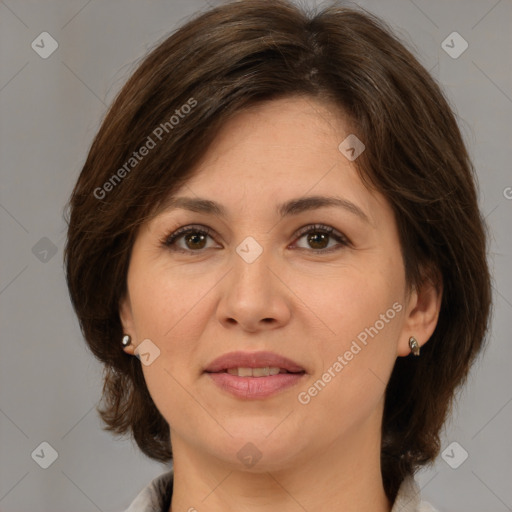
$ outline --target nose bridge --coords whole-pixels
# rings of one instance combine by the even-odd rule
[[[236,247],[232,257],[232,266],[228,280],[223,288],[218,310],[219,320],[230,324],[236,323],[248,330],[254,331],[270,323],[274,325],[286,321],[290,316],[286,298],[272,269],[273,260],[270,248],[252,237],[247,237]]]
[[[247,236],[235,249],[235,253],[233,256],[233,278],[235,287],[238,284],[245,286],[246,285],[253,289],[253,293],[259,291],[268,290],[272,274],[270,270],[271,261],[271,251],[269,246],[260,236],[260,241],[251,236]]]

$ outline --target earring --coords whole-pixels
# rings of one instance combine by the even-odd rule
[[[416,338],[412,336],[412,337],[409,338],[409,345],[414,356],[419,356],[420,354],[420,347]]]
[[[131,337],[128,335],[124,335],[122,339],[122,343],[123,347],[126,347],[130,345],[131,343]]]

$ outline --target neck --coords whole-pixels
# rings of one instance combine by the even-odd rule
[[[318,512],[328,510],[342,510],[346,512],[390,512],[392,506],[386,496],[382,480],[380,465],[380,421],[370,421],[364,426],[359,425],[357,430],[336,440],[319,453],[311,454],[298,453],[286,467],[272,467],[256,465],[252,469],[243,471],[231,464],[198,450],[187,443],[173,431],[172,435],[174,459],[174,486],[172,502],[169,512],[185,511],[232,512],[243,510],[250,512],[268,512],[278,510],[282,512],[296,512],[301,509],[310,512]]]

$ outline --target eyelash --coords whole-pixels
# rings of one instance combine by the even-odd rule
[[[314,224],[302,227],[294,236],[296,241],[306,234],[313,233],[322,233],[328,235],[338,242],[340,245],[326,249],[309,249],[299,248],[299,250],[304,250],[318,254],[330,253],[338,250],[342,247],[350,246],[350,241],[343,235],[330,226],[319,224]],[[182,227],[167,235],[160,241],[161,245],[173,251],[184,253],[202,253],[205,249],[195,251],[176,248],[175,243],[178,239],[190,233],[203,235],[212,237],[213,231],[209,228],[199,225],[197,226],[191,225]]]

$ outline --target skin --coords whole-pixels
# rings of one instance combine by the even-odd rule
[[[364,187],[352,163],[337,148],[351,132],[339,110],[311,98],[291,97],[262,104],[238,114],[226,124],[186,185],[174,195],[212,199],[225,206],[229,216],[225,219],[213,215],[176,209],[162,212],[140,229],[133,247],[128,274],[128,293],[119,308],[125,332],[132,336],[132,345],[124,349],[131,355],[142,340],[150,339],[161,353],[149,366],[142,366],[147,386],[156,406],[170,425],[175,472],[171,511],[326,511],[390,512],[392,506],[384,492],[380,467],[381,424],[385,389],[397,357],[409,355],[409,337],[414,335],[421,345],[428,341],[437,323],[442,292],[427,283],[413,290],[406,282],[396,223],[392,210],[383,196]],[[270,350],[296,361],[307,371],[301,384],[265,399],[249,400],[234,397],[219,389],[202,370],[217,356],[235,350],[255,351]],[[307,405],[298,402],[298,393],[308,390],[366,328],[373,325],[397,302],[402,308]],[[347,209],[325,207],[280,219],[275,209],[283,201],[311,195],[333,195],[353,202],[368,216],[368,223]],[[187,253],[175,252],[160,242],[175,229],[192,224],[211,228],[213,234],[202,243],[182,237],[175,244]],[[294,236],[301,227],[317,223],[332,227],[351,241],[343,246],[331,237],[313,244],[306,235]],[[254,238],[264,250],[254,262],[248,263],[235,250],[248,235]],[[263,456],[249,469],[236,456],[251,441]],[[314,253],[334,247],[334,252]]]

